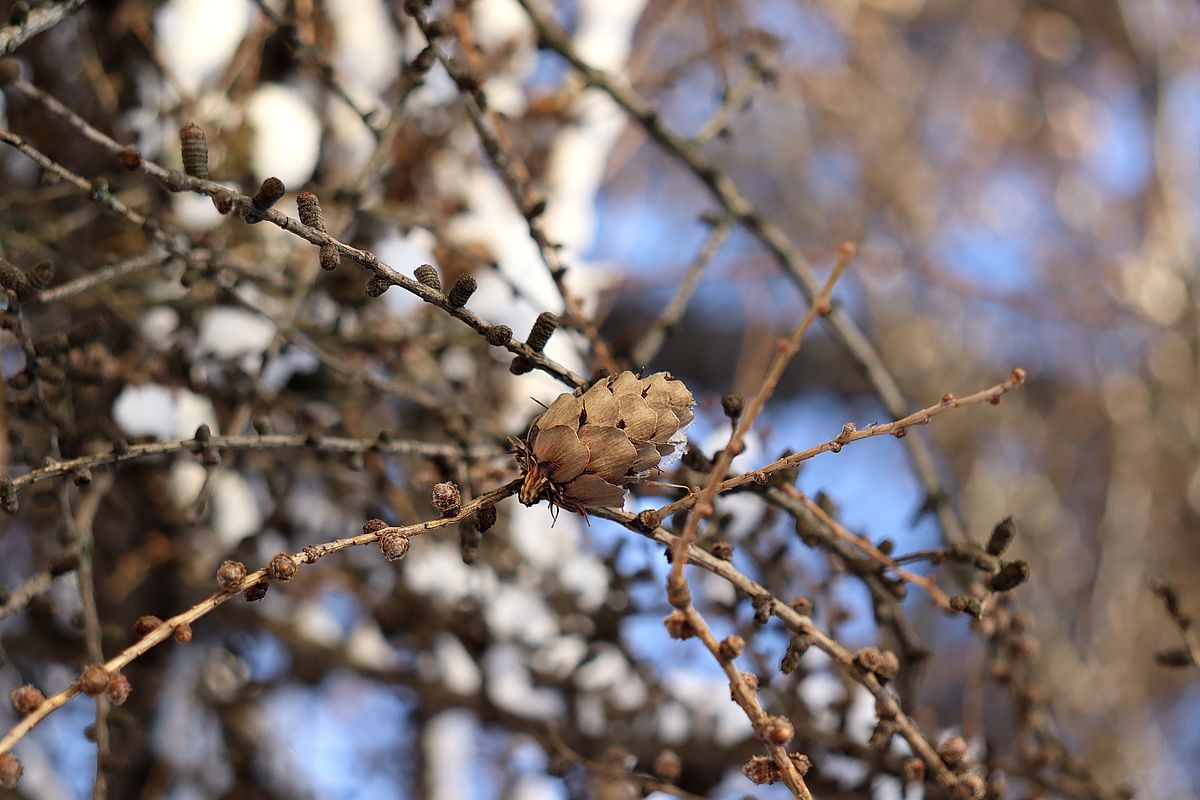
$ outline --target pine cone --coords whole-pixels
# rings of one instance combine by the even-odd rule
[[[683,383],[662,372],[641,379],[629,371],[601,380],[579,396],[563,393],[532,425],[525,441],[516,443],[524,478],[518,499],[529,506],[544,498],[554,505],[586,514],[586,508],[622,507],[626,483],[658,465],[660,459],[674,452],[676,434],[692,420],[693,396]]]

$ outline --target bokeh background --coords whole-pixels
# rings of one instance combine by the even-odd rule
[[[1199,673],[1156,665],[1154,651],[1180,645],[1179,631],[1145,583],[1156,575],[1177,586],[1184,609],[1200,615],[1200,306],[1196,285],[1200,182],[1200,7],[1187,0],[955,0],[577,0],[552,7],[581,56],[647,98],[663,123],[696,144],[824,275],[844,240],[859,253],[834,295],[882,355],[913,409],[997,383],[1019,364],[1030,381],[999,404],[948,413],[921,430],[967,532],[978,540],[1009,514],[1020,528],[1013,550],[1033,571],[1012,601],[1023,616],[1019,666],[1035,678],[1041,724],[1071,757],[1026,741],[1017,688],[996,683],[997,650],[965,616],[947,617],[912,590],[902,610],[927,651],[905,698],[930,738],[961,732],[1006,781],[999,796],[1098,796],[1124,784],[1143,797],[1182,798],[1200,794]],[[328,558],[255,606],[230,602],[202,621],[190,646],[164,645],[128,669],[135,694],[109,717],[108,793],[114,797],[625,797],[630,787],[590,776],[555,744],[591,760],[649,765],[664,746],[684,758],[680,786],[705,797],[787,796],[742,779],[739,765],[759,749],[716,664],[696,645],[666,638],[663,549],[618,526],[507,503],[470,567],[453,530],[419,540],[399,568],[364,550]],[[220,217],[207,198],[171,194],[116,162],[30,100],[0,93],[0,124],[211,254],[198,275],[11,148],[0,153],[0,255],[22,266],[50,258],[62,282],[149,254],[147,265],[81,294],[24,309],[32,330],[45,335],[101,308],[113,322],[84,358],[103,379],[70,383],[71,424],[55,422],[65,456],[131,440],[189,438],[200,423],[233,435],[266,418],[276,431],[501,445],[563,388],[544,375],[510,376],[503,353],[398,288],[370,300],[357,265],[320,274],[312,247],[274,228]],[[15,50],[26,78],[144,157],[178,168],[178,127],[193,119],[209,133],[214,178],[251,192],[269,175],[285,181],[284,212],[302,187],[320,195],[333,233],[404,271],[433,262],[448,280],[470,270],[480,282],[471,309],[524,335],[538,312],[563,308],[526,226],[480,147],[454,84],[439,64],[418,82],[410,66],[426,43],[399,5],[370,0],[175,0],[94,2]],[[528,14],[513,0],[478,0],[429,8],[449,26],[448,52],[473,39],[469,62],[548,207],[542,220],[569,266],[568,281],[629,367],[672,371],[699,399],[691,442],[711,455],[729,433],[718,398],[756,392],[778,337],[795,327],[808,302],[748,228],[724,224],[720,207],[697,177],[550,49],[539,50]],[[257,567],[278,552],[352,533],[370,516],[403,523],[429,517],[428,487],[450,477],[481,493],[512,473],[506,458],[476,464],[366,455],[362,460],[291,452],[227,453],[217,466],[184,454],[103,471],[86,490],[39,482],[0,532],[0,585],[16,589],[56,554],[65,511],[97,503],[91,559],[105,655],[120,651],[138,614],[176,614],[212,591],[212,569],[230,556]],[[742,630],[768,706],[794,717],[821,797],[918,797],[861,748],[874,724],[873,704],[813,655],[795,675],[778,675],[785,634],[753,623],[749,604],[698,571],[692,581],[721,634]],[[710,535],[735,544],[735,564],[782,596],[812,596],[818,621],[851,647],[890,642],[864,585],[836,559],[799,541],[788,518],[748,496],[734,495]],[[798,488],[828,494],[845,525],[904,554],[944,543],[900,439],[861,441],[803,466]],[[874,389],[836,339],[818,324],[773,397],[739,466],[748,468],[833,437],[848,420],[862,426],[888,417]],[[27,607],[0,620],[0,686],[64,687],[85,661],[79,587],[69,574]],[[92,796],[97,748],[84,737],[96,706],[77,698],[18,745],[27,773],[15,797]],[[6,394],[7,472],[13,478],[52,458],[48,420],[12,385]],[[691,275],[696,292],[657,352],[643,338]],[[559,332],[546,353],[585,375],[596,367],[580,335]],[[16,337],[2,333],[5,379],[27,368]],[[671,489],[645,487],[628,500],[631,511],[663,504]]]

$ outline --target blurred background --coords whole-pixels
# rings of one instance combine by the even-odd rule
[[[1200,614],[1200,310],[1196,286],[1200,183],[1200,6],[1188,1],[588,0],[531,6],[566,29],[570,49],[658,111],[649,129],[584,80],[514,0],[438,1],[424,13],[446,27],[437,45],[475,75],[491,118],[547,207],[540,219],[577,295],[624,367],[674,373],[698,398],[691,446],[711,456],[729,436],[720,396],[756,393],[779,336],[790,334],[809,304],[753,225],[732,223],[713,192],[651,129],[665,126],[712,163],[823,277],[845,241],[859,249],[834,298],[882,357],[912,410],[998,383],[1020,365],[1030,380],[1001,403],[957,410],[910,434],[929,444],[947,505],[977,542],[1009,515],[1020,531],[1009,555],[1029,561],[1032,577],[984,621],[943,614],[915,586],[896,608],[917,647],[902,647],[904,704],[931,740],[962,733],[998,797],[1188,797],[1200,794],[1200,672],[1158,665],[1154,652],[1181,645],[1180,631],[1146,584],[1150,575],[1176,586],[1184,613]],[[22,268],[52,260],[55,288],[94,273],[102,282],[9,309],[1,338],[8,476],[124,441],[185,440],[202,424],[230,436],[259,430],[361,439],[355,453],[224,450],[218,464],[187,451],[96,471],[88,487],[52,479],[22,486],[20,510],[0,529],[0,585],[14,593],[71,544],[84,546],[90,591],[69,572],[0,617],[0,687],[63,688],[86,662],[90,594],[106,658],[127,647],[138,615],[173,616],[214,591],[213,569],[228,557],[258,568],[278,552],[351,534],[372,516],[397,524],[430,518],[429,487],[449,478],[476,496],[516,474],[511,459],[417,459],[369,448],[377,436],[499,448],[565,387],[544,374],[510,375],[506,353],[398,287],[371,299],[357,264],[321,273],[312,247],[274,227],[219,216],[207,197],[167,193],[17,91],[0,92],[0,126],[152,219],[195,256],[188,263],[11,147],[0,151],[0,255]],[[108,711],[102,768],[109,797],[636,797],[650,791],[601,767],[651,772],[665,747],[681,757],[677,787],[702,797],[787,796],[785,788],[750,785],[740,765],[761,750],[715,662],[696,644],[666,637],[663,548],[617,525],[508,502],[469,566],[465,530],[422,537],[397,566],[366,547],[327,558],[253,606],[234,600],[197,623],[190,645],[165,644],[129,666],[130,702]],[[297,190],[317,192],[333,234],[405,272],[431,262],[448,283],[469,270],[480,284],[468,307],[524,337],[538,312],[565,310],[539,249],[483,147],[444,64],[418,65],[427,41],[397,1],[94,0],[10,51],[29,81],[144,158],[180,169],[178,128],[193,120],[208,133],[212,178],[252,194],[269,175],[288,187],[278,208],[293,216]],[[791,675],[778,672],[788,637],[718,579],[691,569],[693,586],[718,635],[742,632],[769,711],[791,715],[817,797],[916,797],[937,791],[896,777],[899,739],[884,753],[864,747],[875,723],[873,700],[814,653]],[[848,560],[801,541],[788,514],[750,493],[726,496],[703,540],[733,543],[734,565],[782,597],[809,596],[817,622],[849,647],[898,645],[893,620]],[[807,462],[796,479],[802,493],[825,493],[845,526],[902,554],[943,546],[946,534],[904,441],[883,436]],[[838,337],[819,322],[809,334],[734,467],[748,469],[890,416],[877,390]],[[16,797],[96,797],[95,703],[78,697],[16,746],[26,771]],[[16,319],[42,337],[100,310],[109,324],[97,341],[64,356],[69,380],[56,397],[34,397]],[[583,376],[600,366],[583,335],[561,330],[545,352]],[[0,43],[54,3],[0,3]],[[679,491],[649,485],[628,498],[628,510],[659,507]],[[965,588],[961,573],[920,563],[952,592]],[[682,466],[661,480],[699,484]]]

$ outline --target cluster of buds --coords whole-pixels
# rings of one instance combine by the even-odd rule
[[[527,506],[546,498],[552,505],[585,514],[587,508],[622,507],[624,500],[625,484],[657,466],[662,458],[674,452],[678,434],[692,419],[693,396],[683,383],[662,372],[641,378],[629,371],[597,382],[580,396],[562,393],[532,425],[525,441],[514,441],[523,477],[518,499]]]

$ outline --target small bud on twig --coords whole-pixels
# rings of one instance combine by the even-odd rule
[[[46,699],[44,693],[33,684],[26,684],[12,690],[10,694],[10,700],[15,711],[22,716],[28,715],[38,708]]]
[[[298,570],[298,566],[293,558],[289,555],[285,553],[279,553],[270,560],[267,570],[270,579],[282,582],[288,582],[293,578]]]
[[[133,632],[139,639],[149,634],[163,624],[163,620],[156,616],[150,615],[143,615],[136,620],[133,626]]]
[[[21,777],[23,769],[21,763],[15,756],[10,753],[0,754],[0,788],[10,789],[15,787]],[[4,62],[0,62],[1,67]],[[1,80],[0,85],[4,85]]]
[[[105,695],[109,701],[115,705],[119,706],[124,704],[130,695],[132,688],[128,679],[121,672],[117,672],[112,674],[105,688]]]
[[[457,485],[452,482],[437,483],[433,488],[431,496],[431,504],[444,516],[453,516],[461,509],[461,493]]]
[[[80,678],[80,685],[83,692],[89,696],[95,697],[105,692],[111,676],[107,669],[96,663],[85,669]]]
[[[721,400],[722,408],[727,417],[735,421],[741,416],[743,410],[744,404],[741,394],[735,392],[731,392],[724,395]]]
[[[745,639],[737,634],[728,636],[719,643],[719,651],[722,658],[732,661],[738,657],[744,652],[745,646]]]
[[[341,254],[337,247],[331,244],[321,245],[319,252],[319,265],[325,271],[335,271],[341,264]]]
[[[379,537],[379,549],[384,558],[389,561],[394,561],[403,559],[410,547],[410,541],[408,537],[403,534],[396,531],[390,531]]]
[[[477,289],[477,283],[474,277],[469,273],[463,273],[458,276],[447,298],[449,305],[454,308],[460,308],[464,307],[469,299]]]
[[[269,177],[264,180],[259,189],[251,200],[256,210],[264,211],[272,207],[282,198],[286,191],[284,183],[276,177]],[[259,220],[255,219],[251,221],[257,222]]]
[[[505,346],[512,340],[512,329],[505,325],[492,325],[485,333],[485,339],[491,345],[499,347]]]
[[[558,326],[558,320],[556,316],[548,312],[542,312],[535,321],[526,342],[529,347],[536,352],[541,352]]]
[[[297,193],[296,202],[298,215],[301,223],[318,231],[326,232],[326,225],[324,215],[318,199],[314,193],[307,191]]]
[[[991,590],[997,592],[1003,592],[1012,590],[1029,578],[1030,570],[1028,563],[1022,560],[1016,560],[1005,563],[998,572],[988,580],[988,585]]]
[[[221,564],[217,571],[217,577],[223,591],[230,592],[235,592],[241,589],[247,573],[245,565],[239,561],[227,560]]]
[[[185,172],[191,177],[208,180],[209,175],[209,156],[207,139],[203,130],[193,122],[186,125],[179,131],[182,159]]]
[[[437,270],[434,266],[427,264],[423,264],[414,269],[414,275],[421,284],[437,292],[442,292],[442,286],[439,274]]]
[[[1016,528],[1011,516],[1007,517],[995,526],[986,544],[986,552],[992,555],[1000,556],[1016,536]]]

